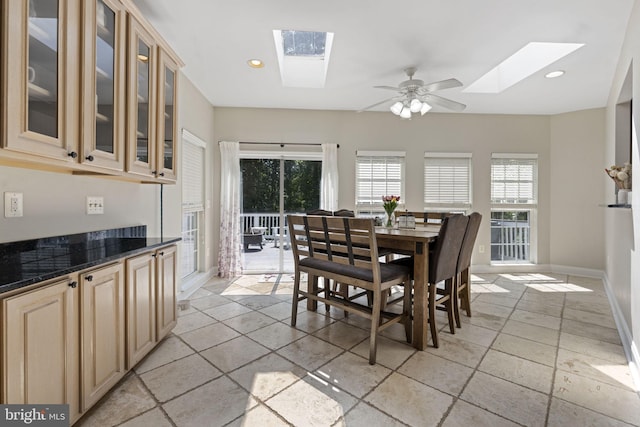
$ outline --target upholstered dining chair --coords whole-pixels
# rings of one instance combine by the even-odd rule
[[[454,306],[454,315],[457,327],[461,327],[460,316],[460,306],[465,310],[468,317],[471,317],[471,291],[470,268],[473,250],[482,219],[482,215],[478,212],[474,212],[469,215],[469,219],[462,245],[456,270],[456,278],[455,285],[457,297]]]

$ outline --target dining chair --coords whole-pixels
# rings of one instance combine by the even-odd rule
[[[482,215],[478,212],[474,212],[469,215],[469,219],[462,245],[456,270],[456,276],[455,285],[457,297],[454,306],[454,314],[457,327],[461,327],[460,316],[460,306],[464,309],[468,317],[471,317],[471,291],[470,268],[473,250],[482,219]]]
[[[333,215],[332,211],[330,211],[322,209],[316,209],[306,212],[307,215],[316,215],[327,216],[331,216]]]
[[[386,264],[379,261],[375,230],[373,219],[340,217],[289,215],[288,220],[295,267],[291,325],[296,326],[298,302],[306,299],[330,305],[364,317],[370,320],[369,363],[373,365],[376,361],[377,340],[379,332],[396,323],[404,323],[407,342],[411,342],[412,336],[411,309],[411,286],[409,269],[405,266]],[[323,277],[345,285],[352,285],[372,294],[373,304],[361,304],[356,301],[325,293],[317,285],[317,277]],[[382,294],[396,284],[403,284],[407,289],[400,313],[382,309]],[[307,291],[300,288],[300,279],[303,272],[307,274]]]

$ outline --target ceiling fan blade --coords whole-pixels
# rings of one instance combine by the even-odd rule
[[[399,92],[402,92],[403,90],[402,88],[389,86],[384,86],[384,85],[382,86],[374,86],[374,88],[384,89],[391,90]]]
[[[390,98],[389,98],[374,104],[368,106],[357,111],[358,113],[363,111],[368,110],[379,105],[392,101],[398,100],[402,98],[402,96],[395,96]]]
[[[458,80],[454,78],[444,80],[423,85],[419,90],[424,93],[434,91],[462,86],[463,84]]]
[[[466,107],[466,105],[458,102],[429,93],[421,97],[429,104],[436,105],[455,111],[463,111]]]

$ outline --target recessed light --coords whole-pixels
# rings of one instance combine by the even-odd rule
[[[256,59],[251,59],[247,61],[248,65],[253,68],[263,68],[264,66],[264,64],[262,60]]]
[[[565,71],[561,70],[557,70],[548,73],[544,76],[547,78],[555,78],[564,75]]]

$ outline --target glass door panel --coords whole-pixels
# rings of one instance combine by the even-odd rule
[[[137,117],[136,160],[145,163],[149,163],[150,155],[150,102],[149,98],[151,90],[150,86],[151,80],[149,62],[151,47],[145,44],[143,40],[138,40],[137,57]]]
[[[114,114],[115,110],[114,103],[116,95],[115,88],[115,54],[117,50],[116,43],[116,13],[101,0],[97,0],[96,7],[96,14],[97,34],[95,47],[96,51],[96,62],[95,66],[96,80],[96,115],[95,138],[97,150],[113,154],[115,150],[114,125]]]
[[[30,0],[28,8],[28,53],[26,73],[28,85],[27,118],[27,130],[57,139],[59,131],[58,127],[59,103],[58,99],[59,63],[58,29],[59,25],[59,1],[43,0]]]
[[[164,128],[163,151],[163,157],[162,162],[164,169],[170,170],[174,170],[174,156],[173,152],[174,148],[174,101],[175,79],[175,73],[169,67],[165,67],[164,98]]]

